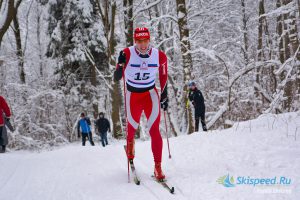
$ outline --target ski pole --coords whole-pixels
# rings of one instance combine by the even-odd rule
[[[126,140],[126,152],[127,160],[128,176],[128,183],[130,183],[130,176],[129,161],[127,154],[128,150],[128,132],[127,125],[128,121],[127,116],[126,99],[126,93],[125,88],[126,90],[125,81],[125,70],[123,65],[122,64],[123,68],[123,84],[124,96],[124,100],[125,106],[124,104],[125,114],[126,124],[125,124]]]
[[[166,111],[164,111],[164,114],[165,126],[167,138],[168,151],[169,155],[169,159],[171,159],[171,156],[169,144],[168,133],[167,124],[166,115]]]

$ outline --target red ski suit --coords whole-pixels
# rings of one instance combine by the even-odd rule
[[[123,68],[123,79],[125,75],[126,86],[127,86],[125,101],[126,99],[127,123],[127,138],[128,142],[132,142],[134,140],[134,136],[139,124],[141,115],[143,110],[147,118],[147,125],[151,138],[151,145],[155,163],[156,162],[161,162],[162,158],[162,151],[163,143],[159,128],[160,118],[160,98],[155,86],[156,74],[157,72],[159,75],[159,80],[161,88],[161,94],[166,96],[167,74],[167,57],[163,52],[153,48],[149,51],[149,58],[140,57],[138,51],[132,46],[123,50],[126,56],[126,62]]]
[[[10,118],[11,116],[11,112],[8,105],[5,100],[1,95],[0,98],[0,126],[4,126],[4,122],[3,113],[4,113],[6,118]]]

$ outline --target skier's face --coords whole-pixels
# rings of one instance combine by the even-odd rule
[[[195,85],[191,85],[190,87],[189,85],[190,90],[195,90]]]
[[[136,40],[135,42],[137,47],[140,52],[141,50],[141,53],[146,53],[149,45],[150,41],[149,39],[145,39],[143,40]]]

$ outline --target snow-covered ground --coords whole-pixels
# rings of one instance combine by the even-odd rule
[[[0,154],[0,199],[11,200],[66,200],[70,199],[99,200],[112,199],[119,200],[184,199],[206,200],[233,199],[260,199],[264,200],[271,199],[300,199],[300,112],[280,115],[267,115],[261,116],[257,119],[236,124],[228,130],[195,133],[189,136],[182,136],[170,139],[172,159],[168,159],[168,155],[166,141],[164,141],[163,168],[169,183],[175,187],[175,195],[169,193],[151,178],[153,171],[153,162],[149,141],[145,142],[138,141],[136,145],[136,157],[135,162],[137,170],[142,182],[140,186],[127,182],[127,163],[123,147],[123,142],[116,142],[104,148],[100,147],[98,142],[94,148],[88,145],[83,147],[78,144],[61,147],[56,150],[37,153],[22,151]],[[242,177],[249,179],[276,178],[276,183],[283,177],[291,181],[290,184],[272,185],[267,186],[263,185],[238,184]],[[234,187],[226,187],[216,181],[226,175],[234,179],[228,184]]]

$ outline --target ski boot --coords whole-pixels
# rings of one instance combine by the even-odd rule
[[[162,171],[161,167],[161,163],[159,162],[155,162],[154,175],[157,181],[163,182],[165,178],[165,176]]]
[[[134,140],[130,142],[128,140],[127,153],[126,151],[128,159],[130,161],[134,159],[135,153],[134,147],[135,143]]]

